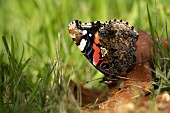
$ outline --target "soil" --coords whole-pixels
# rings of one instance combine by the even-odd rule
[[[151,35],[147,32],[140,30],[139,32],[138,30],[139,36],[139,38],[137,43],[136,58],[136,65],[133,70],[130,71],[126,76],[121,78],[121,79],[116,81],[112,84],[108,84],[109,91],[108,89],[107,94],[106,91],[92,90],[83,88],[83,84],[79,87],[81,88],[82,104],[82,113],[133,113],[131,112],[140,113],[152,113],[150,112],[159,113],[170,113],[170,95],[166,92],[161,93],[157,98],[153,99],[152,100],[153,95],[153,91],[154,89],[152,83],[152,75],[151,68],[153,68],[153,66],[151,58],[151,53],[154,49],[152,44]],[[72,82],[71,82],[70,86],[73,90],[75,97],[77,97],[77,92],[78,88],[76,83]],[[166,41],[162,39],[162,43],[164,47],[168,50],[170,50]]]

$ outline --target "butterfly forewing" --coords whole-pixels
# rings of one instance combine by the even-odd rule
[[[68,26],[69,33],[73,40],[81,51],[92,64],[100,71],[108,77],[113,77],[117,75],[122,75],[126,74],[127,71],[133,67],[136,62],[135,54],[136,48],[136,43],[138,38],[138,34],[135,30],[133,26],[128,25],[128,23],[121,20],[111,20],[105,23],[98,21],[87,23],[83,23],[78,20],[74,20],[76,21],[71,22]]]

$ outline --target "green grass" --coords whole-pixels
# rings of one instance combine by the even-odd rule
[[[0,106],[0,111],[5,112],[9,112],[9,113],[13,112],[15,113],[22,112],[20,113],[27,112],[38,112],[36,113],[43,112],[70,112],[74,113],[80,111],[80,109],[73,96],[70,89],[69,88],[68,83],[64,78],[65,72],[62,63],[59,58],[60,58],[60,54],[61,53],[57,53],[56,60],[57,61],[53,61],[46,66],[47,70],[43,77],[39,77],[35,84],[31,84],[26,80],[30,79],[29,75],[28,74],[24,72],[25,68],[29,65],[31,58],[29,58],[25,61],[23,61],[24,53],[24,48],[22,54],[18,60],[17,60],[15,56],[17,50],[13,49],[15,45],[14,44],[13,37],[11,37],[11,47],[9,47],[7,40],[6,42],[6,37],[2,37],[6,52],[6,55],[5,53],[1,53],[0,62],[1,67],[0,70],[1,75],[0,82],[0,102],[1,108]],[[4,58],[5,54],[8,60],[4,62]],[[55,49],[58,52],[59,48]],[[60,48],[60,45],[56,46]]]
[[[163,47],[162,42],[162,38],[156,38],[158,37],[162,37],[163,33],[166,34],[166,41],[168,42],[169,48],[170,46],[169,42],[170,38],[168,36],[168,32],[167,23],[165,20],[165,29],[163,29],[161,35],[158,35],[158,31],[154,28],[157,28],[157,21],[155,25],[153,25],[152,18],[151,18],[148,5],[147,4],[147,9],[149,22],[150,30],[152,38],[152,39],[154,46],[153,54],[152,56],[153,60],[154,70],[151,71],[154,72],[154,79],[155,79],[153,83],[155,87],[154,94],[154,98],[162,91],[166,91],[170,93],[170,51]],[[159,42],[156,40],[159,39]],[[155,10],[157,10],[156,8]],[[158,18],[157,16],[156,18]]]
[[[92,0],[47,0],[49,1],[31,0],[27,1],[21,0],[0,0],[0,38],[1,36],[0,42],[0,111],[13,112],[52,112],[61,112],[65,111],[74,113],[80,110],[79,104],[74,99],[68,86],[70,79],[77,81],[87,81],[104,76],[94,68],[81,53],[68,35],[67,27],[68,23],[76,19],[78,19],[87,22],[98,20],[105,21],[111,19],[122,19],[129,22],[132,25],[138,30],[142,29],[146,31],[151,31],[153,37],[156,30],[156,34],[163,37],[168,37],[170,21],[170,12],[169,1],[157,1],[155,6],[155,0],[129,0],[126,2],[123,0],[100,0],[96,1]],[[154,58],[155,64],[155,75],[158,81],[154,83],[158,86],[158,90],[169,88],[169,78],[170,74],[169,67],[169,60],[166,60],[170,57],[168,51],[164,50],[160,44],[154,42],[157,48],[157,52]],[[84,85],[88,88],[92,88],[101,89],[105,87],[104,85],[98,83],[98,80]],[[148,20],[147,3],[150,11],[150,17]]]

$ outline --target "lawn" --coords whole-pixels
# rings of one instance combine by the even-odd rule
[[[170,22],[170,9],[169,5],[170,1],[166,0],[104,0],[77,0],[33,0],[0,0],[0,37],[2,37],[0,40],[0,111],[3,112],[23,113],[40,112],[60,113],[64,112],[73,113],[80,112],[81,98],[79,103],[75,100],[69,86],[69,82],[73,80],[78,83],[80,82],[84,82],[105,76],[95,69],[82,54],[73,42],[68,33],[68,24],[72,21],[77,19],[85,22],[89,22],[99,20],[104,22],[111,19],[122,19],[132,25],[138,30],[144,30],[151,33],[153,37],[155,33],[160,37],[168,37]],[[170,76],[170,72],[169,67],[170,67],[169,52],[162,52],[160,56],[159,52],[153,57],[155,69],[152,71],[157,75]],[[106,85],[99,83],[99,79],[84,85],[85,88],[103,90],[101,89],[106,89]],[[165,90],[169,90],[169,78],[162,77],[167,80],[166,82],[162,81],[155,83],[158,86],[168,86],[163,88]],[[156,48],[160,51],[165,51],[159,43],[155,42]],[[147,4],[149,9],[150,14],[148,17]],[[164,61],[159,60],[165,58]],[[158,88],[159,92],[161,88]]]

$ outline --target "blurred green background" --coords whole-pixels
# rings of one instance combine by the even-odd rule
[[[60,61],[62,66],[63,72],[64,77],[69,80],[73,79],[76,81],[86,81],[101,77],[104,76],[94,68],[82,54],[76,46],[72,41],[68,34],[67,25],[72,21],[77,19],[83,22],[89,22],[98,20],[103,21],[114,19],[122,19],[132,25],[138,30],[142,30],[149,31],[149,25],[146,5],[148,4],[152,19],[154,27],[158,32],[158,34],[165,36],[163,32],[165,25],[165,21],[167,21],[167,25],[170,26],[170,6],[169,8],[170,1],[166,0],[101,0],[0,0],[0,36],[6,36],[9,45],[11,45],[10,38],[13,35],[14,43],[15,56],[19,61],[24,46],[24,55],[23,59],[25,60],[31,57],[31,59],[23,73],[24,73],[25,81],[30,88],[35,87],[40,77],[45,79],[49,70],[48,67],[55,61]],[[99,84],[97,80],[86,85],[86,87],[91,88],[96,88],[100,89],[101,84]],[[2,39],[0,39],[0,50],[1,54],[6,52],[3,43]],[[2,59],[8,63],[7,55]],[[168,32],[170,31],[168,28]]]

